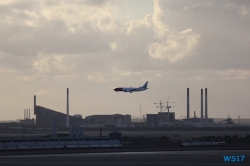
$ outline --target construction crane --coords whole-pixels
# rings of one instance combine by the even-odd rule
[[[176,106],[169,106],[168,103],[177,103],[175,102],[169,102],[169,98],[168,96],[167,105],[164,111],[167,109],[168,109],[168,124],[170,122],[169,117],[170,119],[169,108],[174,107]]]
[[[155,103],[153,104],[158,104],[160,105],[155,107],[159,108],[158,107],[160,108],[160,112],[162,112],[162,108],[166,107],[162,105],[164,104],[162,103],[168,103],[166,102],[161,102],[161,101],[160,99],[160,103]]]

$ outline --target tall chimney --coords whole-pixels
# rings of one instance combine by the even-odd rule
[[[24,110],[24,121],[25,119],[25,108]]]
[[[30,108],[29,110],[29,120],[30,118]]]
[[[200,122],[203,122],[203,89],[201,89],[201,115]]]
[[[36,113],[36,95],[34,95],[34,116]]]
[[[187,120],[189,123],[189,107],[190,109],[189,100],[189,88],[187,88]]]
[[[69,90],[67,87],[67,109],[66,122],[66,127],[69,127]]]
[[[208,112],[207,99],[207,88],[205,88],[205,121],[208,122]]]

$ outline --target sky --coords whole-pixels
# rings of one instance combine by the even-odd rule
[[[38,105],[61,112],[66,113],[66,89],[69,88],[69,107],[71,115],[80,114],[84,117],[89,115],[104,114],[129,114],[137,118],[140,114],[140,104],[143,115],[148,114],[156,114],[159,110],[154,103],[170,101],[174,102],[170,111],[175,113],[176,119],[186,116],[187,104],[186,90],[190,88],[190,117],[196,112],[197,117],[200,117],[200,90],[208,87],[208,118],[225,118],[229,115],[233,118],[250,118],[250,104],[249,100],[250,92],[250,30],[250,2],[246,0],[220,0],[216,1],[180,0],[80,0],[0,0],[0,120],[9,120],[22,119],[24,115],[24,109],[31,109],[31,118],[36,117],[33,113],[33,96],[36,95]],[[148,90],[135,93],[114,92],[113,88],[122,87],[138,87],[142,85],[149,80]]]

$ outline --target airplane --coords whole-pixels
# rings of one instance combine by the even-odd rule
[[[141,88],[141,86],[138,88],[131,88],[133,87],[129,88],[119,87],[120,88],[116,88],[113,90],[117,92],[121,91],[126,92],[131,92],[129,93],[136,92],[143,91],[150,88],[147,88],[148,82],[148,80]]]

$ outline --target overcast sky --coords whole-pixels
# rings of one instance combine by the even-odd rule
[[[250,4],[249,0],[221,0],[217,1],[179,0],[86,0],[0,0],[0,9],[0,120],[8,120],[23,119],[23,109],[30,108],[33,117],[33,96],[37,95],[37,104],[61,112],[66,113],[66,87],[70,92],[70,115],[81,114],[83,117],[96,114],[130,114],[134,116],[140,116],[140,104],[142,108],[142,114],[155,113],[159,111],[153,103],[167,100],[175,102],[170,111],[174,111],[177,119],[186,116],[186,88],[190,87],[190,116],[193,117],[193,110],[200,118],[200,89],[208,87],[208,118],[226,118],[229,114],[233,119],[239,115],[243,118],[250,118]],[[142,85],[149,80],[148,90],[135,93],[114,92],[113,89],[117,87],[138,87]]]

